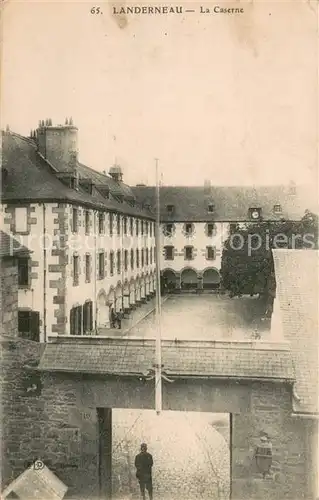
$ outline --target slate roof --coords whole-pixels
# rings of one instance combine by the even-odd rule
[[[277,286],[277,294],[283,332],[285,339],[290,341],[296,376],[296,392],[300,399],[299,404],[295,401],[295,412],[318,413],[318,382],[319,374],[318,369],[319,365],[318,360],[318,278],[318,250],[287,250],[281,249],[273,251]]]
[[[280,220],[281,217],[292,220],[300,220],[306,209],[317,212],[317,203],[310,201],[307,188],[301,187],[279,185],[275,186],[238,187],[232,186],[213,186],[209,188],[202,186],[160,186],[160,199],[161,219],[166,222],[171,221],[177,222],[230,221],[248,221],[248,208],[262,208],[262,215],[265,220]],[[138,200],[142,203],[149,203],[155,207],[155,187],[147,186],[137,186],[132,189]],[[282,213],[274,214],[274,205],[281,205]],[[174,211],[172,215],[168,214],[166,205],[174,205]],[[208,213],[208,204],[214,204],[214,213]],[[296,187],[296,194],[293,193]]]
[[[275,379],[294,380],[294,375],[291,357],[289,351],[230,348],[220,348],[208,347],[206,344],[202,346],[162,346],[162,355],[163,369],[168,375],[188,377],[199,376],[218,377],[222,378],[235,377],[250,379]],[[77,343],[57,343],[47,344],[39,364],[39,370],[65,372],[122,375],[137,375],[146,374],[153,364],[155,355],[155,345],[137,345],[133,342],[128,341],[103,343],[94,342],[91,338],[89,343],[85,344]]]
[[[30,255],[30,250],[26,247],[22,245],[15,239],[13,237],[2,231],[0,231],[0,257],[2,258],[6,257]]]
[[[7,170],[7,174],[2,181],[2,202],[40,202],[63,201],[85,205],[97,208],[102,208],[142,217],[153,218],[152,213],[138,205],[133,207],[124,200],[121,204],[112,194],[112,188],[115,194],[121,192],[127,198],[132,196],[127,186],[121,183],[116,183],[113,179],[79,163],[79,177],[90,178],[98,184],[107,183],[111,191],[110,200],[95,190],[91,196],[81,187],[77,190],[70,188],[57,178],[49,164],[38,154],[35,143],[31,140],[14,133],[3,133],[2,138],[2,168]]]

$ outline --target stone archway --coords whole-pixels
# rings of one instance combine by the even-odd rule
[[[219,288],[220,282],[221,280],[219,272],[216,268],[206,268],[203,272],[203,289],[215,289]]]
[[[104,289],[101,289],[97,297],[97,326],[100,327],[109,327],[109,304],[108,297]]]
[[[161,288],[162,292],[170,292],[174,291],[177,287],[178,282],[178,278],[174,270],[170,269],[166,269],[162,272],[161,279]]]
[[[193,290],[198,288],[198,278],[196,270],[190,267],[185,267],[181,272],[181,289],[184,290]]]

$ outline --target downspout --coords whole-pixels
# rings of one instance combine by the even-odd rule
[[[94,242],[94,255],[92,260],[94,264],[93,268],[94,282],[94,289],[95,311],[95,317],[94,324],[95,334],[97,334],[97,317],[98,313],[97,294],[97,246],[96,227],[97,211],[93,210],[93,220]]]
[[[44,343],[46,343],[47,339],[47,310],[46,306],[47,300],[47,261],[46,238],[46,207],[44,202],[43,204],[43,327]]]

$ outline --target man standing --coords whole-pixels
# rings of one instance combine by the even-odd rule
[[[149,496],[150,500],[152,500],[153,496],[152,475],[153,458],[151,454],[147,452],[147,444],[143,443],[141,445],[141,450],[139,454],[135,458],[136,476],[139,482],[141,493],[143,500],[145,500],[145,489],[147,489]]]

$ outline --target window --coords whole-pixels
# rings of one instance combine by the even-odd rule
[[[29,333],[31,329],[31,311],[27,310],[28,311],[18,311],[18,329],[19,333]]]
[[[98,279],[104,279],[105,275],[105,256],[104,252],[99,252],[98,257]]]
[[[150,222],[150,237],[152,237],[153,233],[153,224],[154,223]]]
[[[152,265],[153,261],[153,252],[151,247],[150,249],[150,265]]]
[[[119,214],[117,214],[116,223],[117,221],[117,235],[121,235],[121,218]]]
[[[123,220],[123,231],[126,236],[127,234],[127,217],[124,217]]]
[[[193,231],[193,224],[189,223],[186,223],[184,226],[184,230],[186,235],[188,236],[192,235]]]
[[[90,234],[90,213],[87,209],[85,212],[85,234]]]
[[[74,233],[78,232],[78,209],[74,208],[72,210],[72,230]]]
[[[149,264],[149,251],[147,247],[145,251],[146,255],[145,254],[146,262],[146,266],[150,265]]]
[[[109,215],[109,233],[111,237],[113,234],[113,215],[111,212]]]
[[[18,328],[19,336],[26,339],[38,342],[40,341],[40,319],[39,312],[35,311],[27,310],[18,310]]]
[[[214,204],[208,204],[208,211],[209,213],[213,213],[215,209],[215,208]]]
[[[27,207],[16,207],[15,210],[15,232],[18,233],[24,233],[28,232],[28,227],[27,220],[28,212]]]
[[[184,252],[185,260],[193,260],[193,247],[191,246],[185,246],[184,248]]]
[[[282,208],[280,204],[276,204],[273,209],[274,213],[282,213]]]
[[[142,249],[141,252],[141,266],[144,267],[144,249]]]
[[[209,260],[214,260],[216,255],[215,247],[211,246],[207,246],[206,249],[206,259]]]
[[[114,272],[114,253],[112,250],[110,253],[109,259],[110,257],[110,275],[113,276]]]
[[[134,267],[134,250],[132,249],[130,253],[130,260],[131,268],[133,271]]]
[[[165,246],[164,248],[165,260],[174,260],[174,247],[172,246]]]
[[[167,213],[171,213],[170,214],[174,212],[174,205],[170,204],[166,206]]]
[[[141,235],[144,235],[144,222],[142,219],[141,224]]]
[[[174,231],[174,225],[171,223],[169,223],[164,225],[164,235],[168,236],[172,236],[172,235]]]
[[[91,280],[91,256],[88,254],[86,254],[85,257],[85,280],[88,284]]]
[[[215,232],[216,228],[214,223],[208,223],[207,226],[207,236],[210,237],[214,236],[215,234]]]
[[[136,249],[136,268],[139,268],[139,251],[140,250]]]
[[[99,212],[98,217],[98,228],[99,234],[104,234],[105,216],[103,212]]]
[[[139,234],[139,221],[140,220],[136,219],[136,236],[140,235]]]
[[[130,233],[132,237],[133,235],[133,219],[131,216],[130,221]]]
[[[29,265],[30,263],[29,258],[25,257],[27,258],[19,258],[18,261],[18,285],[21,287],[25,287],[29,286]]]
[[[73,286],[77,286],[79,283],[79,257],[77,256],[73,256]]]
[[[148,235],[148,222],[145,222],[145,234]]]
[[[78,307],[73,307],[70,311],[70,334],[73,335],[81,335],[82,331],[82,306],[76,306]]]
[[[121,272],[121,252],[119,249],[117,252],[117,274],[120,274]]]
[[[124,253],[124,270],[127,271],[128,267],[128,250],[125,250]]]

